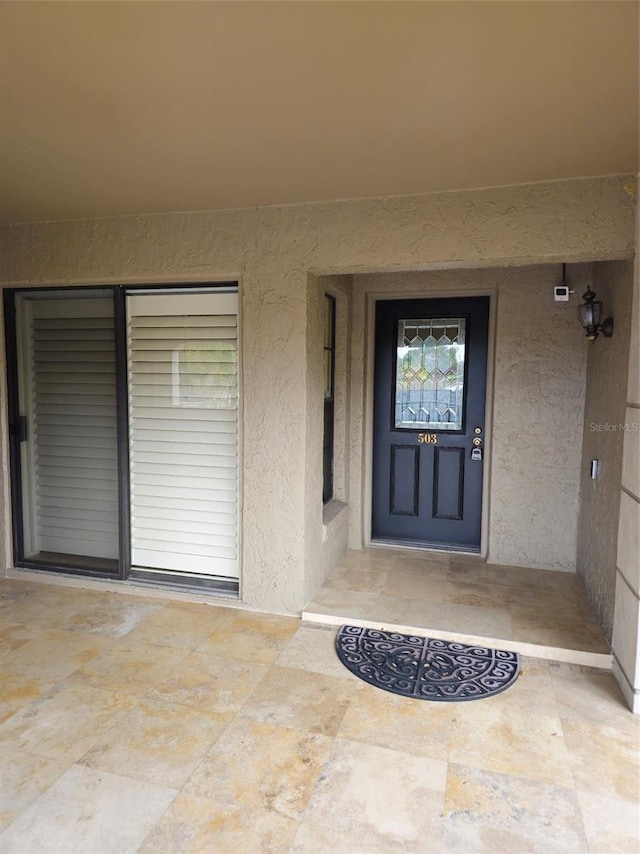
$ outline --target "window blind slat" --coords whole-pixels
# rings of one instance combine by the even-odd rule
[[[114,326],[109,301],[88,300],[81,305],[71,300],[66,306],[62,300],[50,305],[38,305],[36,312],[53,312],[55,317],[35,316],[31,323],[31,440],[33,445],[35,520],[40,550],[103,558],[117,558],[118,548],[116,410]],[[80,310],[82,317],[65,317],[76,310]],[[90,316],[91,309],[106,316]]]
[[[128,340],[132,558],[133,566],[238,578],[237,531],[238,488],[237,483],[237,334],[236,297],[235,293],[186,295],[136,295],[129,298]]]

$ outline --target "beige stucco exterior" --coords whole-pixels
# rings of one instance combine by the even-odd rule
[[[297,614],[317,588],[346,543],[347,521],[351,520],[351,545],[359,545],[358,526],[363,515],[361,486],[366,464],[363,451],[366,355],[359,342],[365,290],[372,274],[423,271],[414,282],[447,282],[451,289],[481,287],[496,294],[495,388],[488,543],[490,559],[574,570],[580,447],[566,436],[557,450],[542,434],[535,436],[563,473],[555,480],[550,514],[535,503],[550,500],[530,461],[521,460],[514,437],[537,424],[525,407],[551,383],[568,401],[572,427],[581,431],[585,365],[584,344],[572,310],[570,320],[551,302],[550,287],[559,278],[559,264],[630,258],[634,250],[634,178],[622,176],[451,193],[197,214],[171,214],[7,227],[0,232],[0,281],[5,285],[25,285],[239,280],[242,301],[243,415],[242,599],[248,607]],[[334,289],[354,312],[350,331],[343,328],[343,353],[352,375],[343,379],[341,499],[348,505],[324,525],[321,495],[322,383],[318,302],[325,286]],[[1,522],[3,567],[10,566],[5,380],[2,376],[2,458],[4,511]],[[539,516],[535,527],[526,534],[520,502],[523,496]],[[498,418],[516,395],[518,407],[508,418]],[[544,408],[545,425],[555,427],[552,405]],[[562,506],[566,524],[548,524]],[[540,552],[540,532],[554,546]],[[550,336],[544,349],[537,344],[540,331]],[[527,358],[516,357],[516,347],[526,347]],[[322,276],[354,276],[326,282]],[[458,272],[423,273],[440,269]]]
[[[613,669],[627,701],[634,712],[640,713],[640,432],[640,261],[636,252],[628,368],[627,395],[624,417],[622,472],[620,495],[620,514],[618,530],[615,594],[615,606],[613,624]],[[636,216],[637,242],[640,243],[640,216]]]
[[[605,304],[607,313],[615,318],[615,335],[609,339],[598,338],[592,345],[587,343],[586,393],[581,468],[579,530],[577,557],[577,570],[607,636],[611,639],[615,596],[615,570],[625,413],[633,273],[633,262],[603,262],[593,265],[593,288]],[[598,460],[598,478],[593,480],[590,475],[590,466],[593,459]]]
[[[352,349],[352,383],[357,397],[364,397],[365,407],[350,414],[353,456],[351,467],[352,544],[358,547],[365,537],[369,504],[360,500],[363,493],[361,472],[367,470],[368,396],[361,393],[365,380],[366,318],[367,296],[458,296],[466,293],[489,294],[495,305],[494,334],[487,412],[485,473],[489,480],[484,552],[492,563],[575,571],[580,472],[580,452],[585,386],[586,346],[575,309],[575,303],[555,303],[552,287],[562,280],[560,264],[542,266],[440,271],[423,273],[355,276]],[[591,277],[587,265],[575,265],[570,273],[586,287],[585,275]]]

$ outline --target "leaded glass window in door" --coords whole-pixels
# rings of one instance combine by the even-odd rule
[[[398,320],[395,387],[395,427],[400,428],[457,431],[462,429],[465,370],[465,318],[432,318],[428,319],[402,319]]]

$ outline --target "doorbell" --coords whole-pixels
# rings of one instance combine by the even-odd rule
[[[570,291],[568,285],[558,285],[554,287],[554,300],[560,302],[569,302]]]

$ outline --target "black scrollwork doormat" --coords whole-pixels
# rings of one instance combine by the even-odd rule
[[[356,676],[374,686],[399,695],[421,699],[446,702],[469,701],[495,695],[511,686],[519,675],[519,658],[517,653],[416,636],[352,626],[343,626],[336,636],[336,650],[341,662]]]

